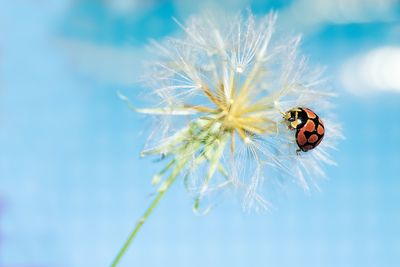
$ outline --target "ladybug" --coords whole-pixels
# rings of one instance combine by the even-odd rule
[[[306,152],[318,146],[322,140],[324,136],[325,130],[324,125],[321,119],[317,116],[315,112],[307,108],[299,108],[294,108],[284,113],[284,118],[288,123],[288,127],[292,130],[296,130],[296,142],[299,148],[297,152],[301,151]]]

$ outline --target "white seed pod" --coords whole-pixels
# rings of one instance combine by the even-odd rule
[[[307,66],[307,59],[298,55],[299,36],[277,39],[274,32],[277,15],[273,13],[261,18],[255,18],[250,12],[245,15],[239,15],[224,19],[225,23],[220,23],[221,17],[200,16],[191,18],[186,24],[179,24],[183,32],[181,36],[167,39],[162,42],[153,44],[154,52],[159,55],[156,61],[150,63],[149,73],[146,79],[156,106],[136,111],[154,116],[158,121],[142,154],[159,154],[173,159],[159,175],[163,175],[173,169],[174,163],[185,162],[185,167],[179,167],[187,188],[196,197],[195,209],[199,208],[199,203],[224,188],[234,188],[243,194],[243,208],[248,209],[268,208],[268,204],[262,193],[265,182],[278,178],[294,180],[306,190],[313,178],[324,175],[321,165],[334,163],[328,154],[328,150],[334,148],[337,140],[341,138],[340,126],[329,117],[332,112],[331,98],[335,95],[327,90],[321,78],[322,69],[310,70]],[[317,112],[324,121],[326,132],[324,139],[319,146],[310,151],[299,154],[294,132],[288,129],[282,115],[286,111],[295,107],[308,107]],[[157,176],[157,184],[161,177]]]

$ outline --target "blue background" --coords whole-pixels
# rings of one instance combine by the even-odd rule
[[[137,101],[134,82],[139,74],[144,46],[149,38],[159,39],[180,30],[172,20],[173,16],[182,20],[206,7],[198,3],[188,4],[183,1],[150,1],[146,4],[127,5],[127,1],[53,1],[1,0],[0,5],[0,267],[46,266],[108,266],[151,199],[150,178],[162,165],[138,157],[145,138],[145,119],[132,112],[117,97],[116,90],[127,92]],[[358,53],[386,45],[400,46],[400,5],[394,1],[385,1],[392,3],[390,20],[384,14],[373,16],[366,22],[357,20],[335,21],[324,20],[315,25],[298,29],[304,32],[302,50],[315,63],[327,64],[332,85],[341,94],[336,100],[338,118],[343,124],[346,138],[333,155],[339,166],[326,168],[329,179],[318,182],[322,191],[314,190],[305,194],[300,188],[289,185],[275,194],[271,200],[275,207],[268,212],[259,214],[244,214],[235,195],[228,196],[207,216],[198,217],[192,213],[192,201],[179,181],[168,193],[141,231],[120,266],[361,266],[400,266],[400,122],[400,90],[364,92],[356,95],[347,91],[338,78],[343,62]],[[272,8],[285,14],[285,9],[294,4],[290,1],[270,1],[266,4],[262,0],[253,2],[236,1],[211,5],[234,11],[239,8],[251,7],[256,14],[263,14]]]

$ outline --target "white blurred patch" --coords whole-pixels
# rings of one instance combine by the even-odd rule
[[[63,48],[71,64],[76,71],[88,77],[97,81],[123,85],[132,85],[138,81],[138,77],[142,73],[141,68],[144,58],[149,56],[147,52],[146,54],[143,47],[121,47],[106,45],[102,45],[90,42],[77,40],[69,40],[64,39],[58,40],[58,44]]]
[[[382,47],[371,51],[363,55],[357,56],[348,60],[343,66],[340,74],[342,83],[346,89],[356,94],[362,94],[380,91],[391,91],[400,92],[400,47]]]
[[[297,29],[307,29],[309,30],[324,24],[336,24],[359,23],[374,21],[389,21],[395,19],[396,15],[396,8],[399,4],[398,0],[317,0],[301,0],[297,1],[293,1],[293,3],[281,13],[282,22],[287,24],[286,27],[294,27]]]

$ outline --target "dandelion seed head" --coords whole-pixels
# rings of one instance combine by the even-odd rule
[[[306,58],[298,54],[298,48],[301,40],[299,36],[281,38],[279,34],[275,34],[275,24],[278,16],[274,13],[258,18],[250,12],[224,19],[229,23],[220,23],[220,17],[200,16],[191,18],[184,24],[177,22],[182,31],[182,35],[178,37],[170,37],[159,43],[153,43],[154,51],[159,55],[157,60],[150,63],[149,74],[147,80],[150,94],[154,97],[156,105],[152,108],[136,110],[156,117],[155,127],[150,136],[142,155],[156,154],[172,159],[171,165],[160,173],[153,181],[158,184],[162,176],[169,172],[173,172],[173,165],[181,162],[185,163],[181,170],[186,188],[194,195],[196,211],[204,200],[226,188],[233,188],[243,196],[243,207],[247,210],[252,209],[259,210],[268,208],[270,204],[264,197],[265,183],[274,179],[285,180],[293,180],[305,190],[309,190],[311,184],[316,185],[313,178],[325,175],[322,164],[334,164],[328,153],[342,136],[339,126],[331,116],[333,107],[331,100],[334,94],[327,89],[322,68],[310,69]],[[311,151],[299,154],[294,132],[289,130],[283,116],[285,112],[296,107],[308,107],[316,111],[324,120],[326,128],[326,135],[320,145]],[[160,190],[165,189],[165,184],[161,184]]]

